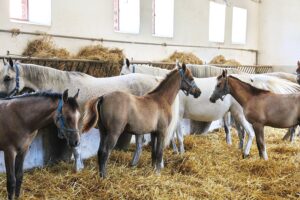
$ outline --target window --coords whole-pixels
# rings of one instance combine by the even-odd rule
[[[140,0],[114,0],[114,30],[118,32],[129,33],[139,33],[140,21]]]
[[[174,0],[153,0],[153,34],[154,36],[167,37],[173,37],[174,17]]]
[[[21,21],[26,21],[30,23],[45,25],[50,25],[51,23],[51,0],[10,0],[10,17],[12,20]]]
[[[226,5],[217,3],[211,1],[210,3],[209,16],[209,41],[216,42],[224,42],[225,28],[225,17]]]
[[[232,29],[232,43],[237,44],[244,44],[246,43],[246,39],[247,21],[247,10],[242,8],[234,7],[233,6],[233,10]]]

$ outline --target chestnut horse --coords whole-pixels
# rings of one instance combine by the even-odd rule
[[[289,128],[299,124],[300,114],[300,93],[290,94],[276,94],[269,91],[264,90],[256,88],[247,83],[244,82],[235,77],[231,76],[227,76],[227,71],[223,69],[223,73],[217,79],[217,84],[213,93],[209,100],[214,103],[219,99],[222,100],[225,95],[229,94],[233,96],[240,104],[243,108],[244,113],[246,118],[252,125],[254,129],[256,138],[257,145],[259,152],[260,157],[266,160],[268,159],[264,138],[264,126],[269,126],[277,128]]]
[[[152,165],[154,165],[157,173],[159,173],[162,167],[163,149],[168,142],[167,129],[172,118],[171,106],[176,96],[180,89],[184,91],[187,95],[192,94],[196,98],[200,96],[201,92],[194,81],[191,71],[184,64],[180,67],[170,72],[166,77],[155,89],[143,96],[137,96],[119,91],[106,94],[98,98],[92,99],[87,103],[83,122],[83,131],[85,132],[96,125],[97,123],[100,130],[101,138],[100,145],[98,151],[98,160],[100,171],[100,176],[104,178],[106,177],[106,166],[107,160],[119,137],[124,131],[137,135],[141,135],[147,133],[151,133],[152,155]]]
[[[72,147],[78,146],[80,138],[78,124],[80,116],[79,111],[79,107],[77,102],[78,92],[74,97],[68,98],[68,89],[63,94],[55,93],[32,93],[0,100],[0,150],[4,151],[7,180],[8,199],[13,199],[14,195],[19,198],[23,175],[23,165],[24,159],[30,145],[37,134],[37,130],[44,127],[53,122],[55,123],[59,130],[59,137],[63,137],[68,140],[68,145]]]

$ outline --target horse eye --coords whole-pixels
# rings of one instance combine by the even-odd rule
[[[217,84],[217,88],[221,87],[220,86],[220,84]]]
[[[5,82],[7,82],[11,80],[11,77],[7,76],[5,76],[4,79]]]

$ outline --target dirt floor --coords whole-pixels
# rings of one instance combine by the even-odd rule
[[[233,135],[233,146],[228,146],[225,142],[224,130],[203,136],[190,136],[185,138],[186,153],[182,156],[173,154],[170,148],[164,152],[165,167],[160,176],[156,175],[151,167],[149,147],[145,147],[138,167],[132,168],[128,165],[132,156],[132,152],[120,152],[114,151],[109,161],[108,169],[109,177],[103,181],[98,175],[98,169],[95,158],[90,159],[85,162],[86,168],[78,174],[72,172],[72,163],[62,163],[58,165],[41,169],[36,169],[25,173],[21,199],[143,199],[267,199],[300,199],[300,137],[293,144],[281,140],[286,130],[267,128],[265,131],[269,161],[260,160],[255,141],[252,148],[251,157],[247,159],[242,159],[241,152],[237,149],[238,139],[234,130]],[[6,194],[5,175],[0,174],[0,199],[4,199]]]

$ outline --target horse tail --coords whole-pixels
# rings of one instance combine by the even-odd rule
[[[85,111],[83,119],[83,125],[82,132],[86,132],[90,130],[91,128],[95,127],[98,121],[99,117],[99,109],[98,105],[102,103],[103,99],[103,96],[101,96],[93,99],[87,102],[85,106]]]
[[[179,95],[177,95],[174,102],[173,101],[172,108],[172,118],[170,123],[167,129],[167,136],[165,138],[164,142],[164,146],[167,147],[170,143],[170,142],[175,135],[175,131],[178,131],[177,128],[180,127],[178,123],[179,123],[179,113],[180,115],[179,106],[180,106],[179,99]]]

